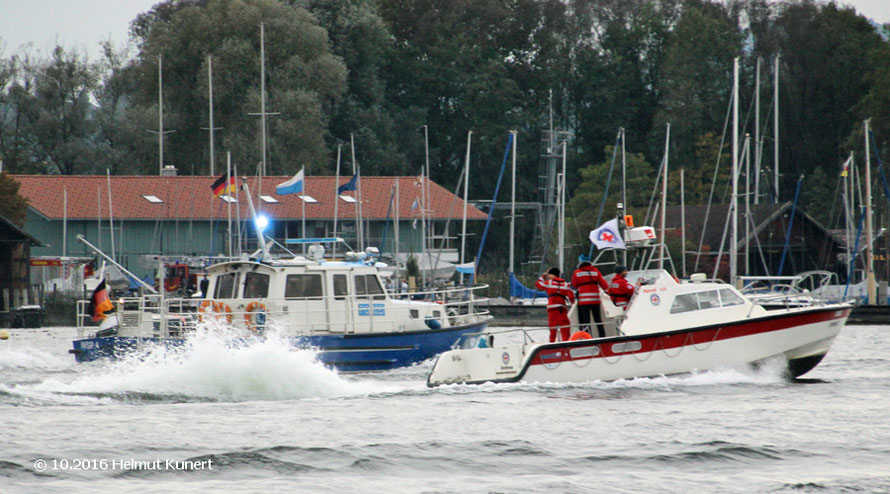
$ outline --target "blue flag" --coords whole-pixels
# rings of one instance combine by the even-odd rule
[[[358,174],[355,174],[348,182],[338,187],[338,194],[348,191],[357,191],[357,186]]]
[[[276,188],[276,194],[280,195],[302,193],[304,185],[304,171],[302,168],[292,179],[280,184]]]

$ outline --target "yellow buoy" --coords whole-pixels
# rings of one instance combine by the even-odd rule
[[[9,338],[9,333],[8,331],[4,329],[5,330],[0,330],[0,340],[8,340]]]

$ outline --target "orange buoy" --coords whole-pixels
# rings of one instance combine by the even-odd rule
[[[574,333],[571,337],[569,341],[583,340],[590,339],[591,339],[591,335],[588,333],[584,331],[579,331]]]

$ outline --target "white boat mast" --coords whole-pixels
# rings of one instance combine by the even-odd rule
[[[779,117],[779,78],[780,56],[777,54],[775,58],[774,77],[774,99],[775,103],[774,110],[774,185],[776,203],[779,203]]]
[[[163,85],[162,78],[162,57],[158,55],[158,75],[159,91],[158,95],[159,99],[159,106],[158,110],[159,126],[158,134],[159,146],[159,176],[163,174],[163,138],[164,134],[163,117],[163,94],[162,89]],[[113,253],[111,257],[114,257]]]
[[[396,279],[400,284],[401,276],[399,261],[399,256],[400,250],[399,246],[400,234],[399,230],[400,212],[400,203],[399,196],[400,192],[399,185],[399,177],[397,176],[394,181],[394,255],[396,271]],[[397,291],[401,292],[401,286],[399,283],[399,288]]]
[[[756,61],[755,82],[755,115],[754,136],[755,150],[754,195],[753,199],[755,204],[759,204],[759,186],[761,167],[761,152],[760,129],[760,76],[762,59],[759,56]],[[749,274],[746,269],[746,275]]]
[[[870,143],[869,135],[870,119],[864,120],[865,148],[865,159],[866,167],[865,171],[866,209],[866,216],[865,220],[866,226],[866,263],[867,269],[866,276],[867,284],[868,304],[873,306],[876,302],[876,286],[874,270],[873,241],[872,206],[872,183],[870,173]]]
[[[626,198],[626,150],[625,141],[626,133],[623,127],[619,129],[621,136],[622,168],[622,189],[621,193],[623,210],[625,215],[628,214],[628,204]],[[627,266],[627,249],[622,249],[622,265]]]
[[[214,136],[215,127],[214,126],[213,99],[212,68],[212,59],[209,54],[207,58],[208,64],[208,85],[209,107],[209,141],[210,163],[210,175],[215,176],[215,159]]]
[[[334,190],[335,193],[334,198],[334,204],[333,237],[337,238],[337,233],[339,206],[339,183],[340,173],[341,155],[342,145],[338,145],[337,154],[336,173],[335,177]],[[332,258],[336,258],[336,247],[338,242],[334,242],[332,245]]]
[[[664,162],[662,182],[660,230],[659,234],[660,238],[659,254],[658,269],[663,269],[664,267],[666,236],[665,238],[667,190],[669,159],[670,127],[670,122],[666,126],[666,134],[664,152]]]
[[[430,267],[432,264],[429,258],[429,241],[428,237],[432,232],[432,210],[430,206],[432,201],[429,184],[430,176],[428,133],[428,125],[424,125],[425,170],[425,178],[422,184],[424,197],[423,202],[422,217],[422,258],[426,267]],[[428,286],[427,273],[427,269],[422,269],[424,290]]]
[[[737,275],[737,259],[738,255],[737,251],[738,231],[738,179],[739,165],[738,160],[739,156],[738,141],[739,95],[739,57],[734,58],[733,75],[733,114],[732,137],[732,188],[730,209],[731,219],[730,252],[730,284],[736,287]]]
[[[509,258],[508,265],[509,273],[514,273],[514,259],[515,237],[515,210],[516,188],[516,162],[517,158],[516,154],[517,146],[516,140],[517,136],[517,130],[511,130],[512,138],[512,160],[511,183],[511,205],[510,222],[509,245]]]
[[[750,187],[751,153],[750,147],[751,143],[750,135],[746,135],[744,144],[745,158],[745,172],[746,176],[745,189],[745,242],[744,267],[744,275],[750,274],[749,258],[750,240],[749,241],[751,220],[750,213]]]
[[[566,195],[565,190],[566,180],[567,144],[567,140],[563,140],[562,167],[562,171],[559,175],[558,186],[559,193],[558,198],[558,217],[559,221],[558,226],[558,266],[562,277],[565,276],[564,256],[565,246],[565,199]]]
[[[112,198],[112,193],[110,175],[110,170],[106,169],[108,196],[109,220],[109,226],[111,246],[111,255],[112,259],[116,259],[116,251],[114,233],[114,223],[113,219]]]
[[[686,278],[686,257],[685,242],[686,234],[685,211],[685,167],[681,167],[680,172],[680,187],[681,231],[681,277]]]
[[[233,252],[232,245],[233,237],[231,229],[232,229],[232,209],[231,192],[229,189],[229,183],[226,182],[223,196],[229,198],[226,200],[227,206],[227,235],[228,257],[232,259]],[[231,153],[227,151],[227,174],[228,180],[232,179]],[[239,233],[240,231],[240,224],[239,226]],[[239,249],[240,247],[240,241],[239,243]]]
[[[465,263],[466,237],[467,208],[468,202],[468,188],[470,164],[471,142],[472,133],[471,129],[468,133],[465,166],[464,197],[462,220],[461,248],[460,259],[461,266]],[[460,283],[463,284],[463,274],[461,271],[460,276]]]

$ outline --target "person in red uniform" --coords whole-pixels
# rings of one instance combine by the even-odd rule
[[[615,270],[615,275],[612,280],[608,292],[612,301],[616,307],[620,307],[626,310],[629,302],[635,290],[633,285],[626,280],[627,268],[623,266],[617,266]]]
[[[568,309],[574,301],[574,292],[566,281],[559,277],[560,273],[559,268],[553,267],[540,277],[535,284],[537,288],[546,292],[548,296],[547,312],[548,316],[548,324],[550,328],[550,342],[557,342],[557,330],[561,335],[561,341],[569,341],[571,331],[568,316]]]
[[[586,261],[580,264],[578,269],[573,274],[571,283],[578,293],[578,316],[581,329],[591,334],[590,319],[592,315],[597,327],[599,337],[604,337],[605,333],[600,314],[600,288],[606,293],[609,287],[599,270]]]

